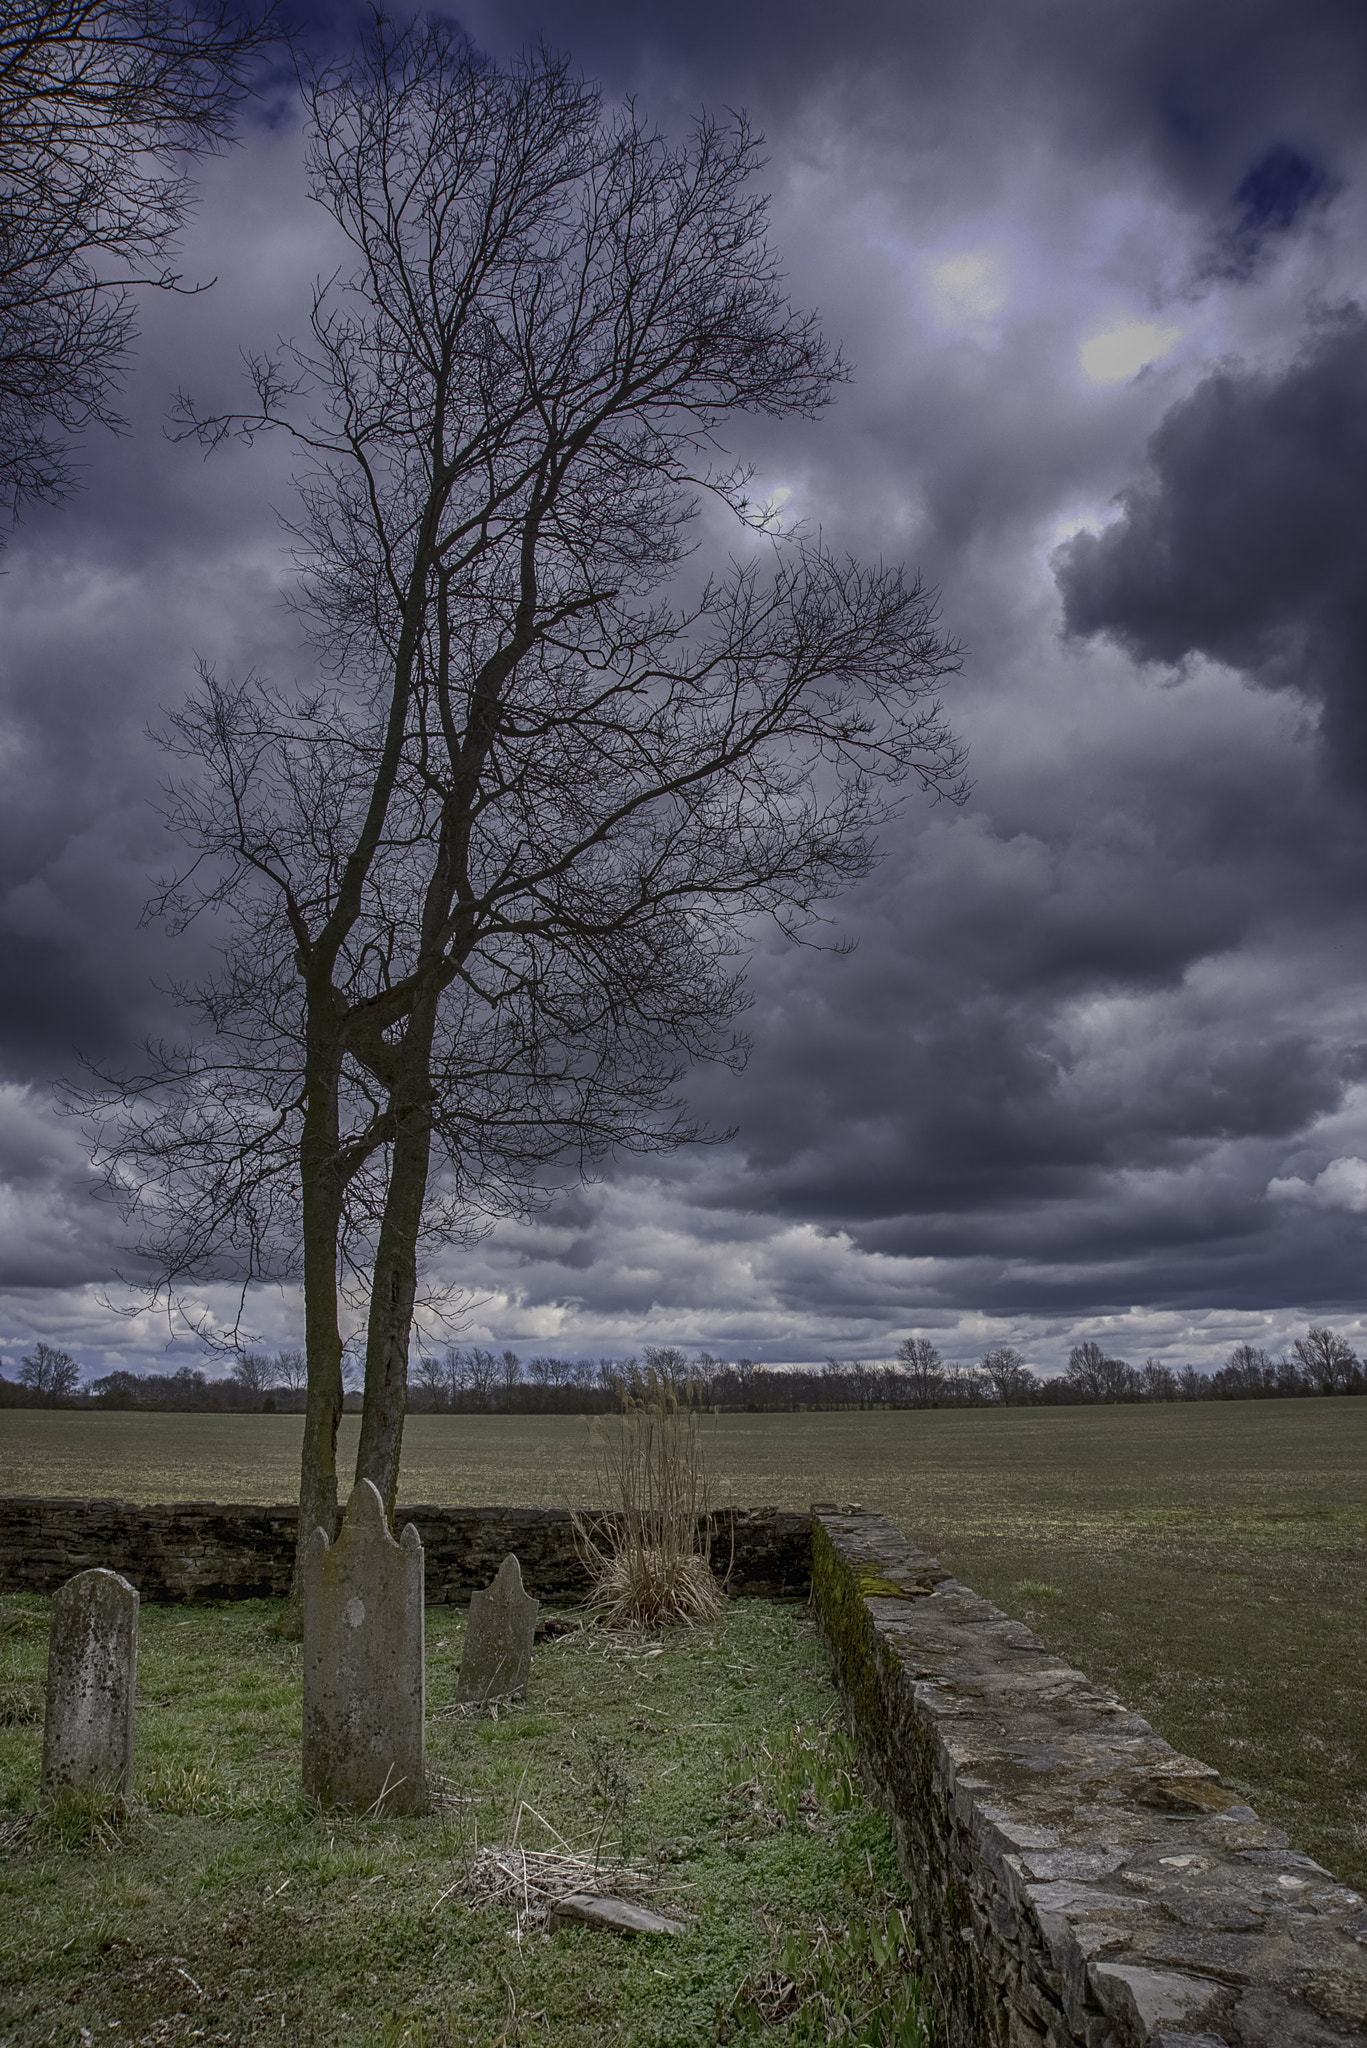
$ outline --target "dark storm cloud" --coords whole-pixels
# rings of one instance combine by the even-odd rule
[[[1170,411],[1149,443],[1145,475],[1120,495],[1121,518],[1100,533],[1081,532],[1060,551],[1056,566],[1069,634],[1110,635],[1142,662],[1178,663],[1195,652],[1232,665],[1270,686],[1306,690],[1323,702],[1325,740],[1336,768],[1360,784],[1367,775],[1367,581],[1361,544],[1367,512],[1367,318],[1353,305],[1323,318],[1320,330],[1284,373],[1226,370],[1209,378]]]

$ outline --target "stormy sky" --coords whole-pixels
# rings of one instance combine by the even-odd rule
[[[855,377],[817,424],[750,426],[734,439],[774,498],[838,549],[914,564],[941,592],[943,625],[967,650],[946,708],[971,747],[973,794],[962,810],[913,802],[885,834],[877,873],[834,905],[826,951],[760,936],[751,974],[753,1055],[743,1076],[698,1072],[689,1094],[731,1143],[616,1168],[528,1225],[504,1225],[449,1270],[478,1293],[468,1337],[581,1356],[666,1342],[771,1360],[887,1356],[913,1330],[962,1360],[1009,1340],[1046,1372],[1089,1334],[1125,1355],[1212,1364],[1243,1339],[1276,1349],[1313,1318],[1367,1341],[1367,21],[1359,5],[1231,0],[820,4],[477,0],[459,19],[497,57],[543,35],[676,135],[699,108],[744,108],[767,136],[775,237],[797,302],[817,306]],[[238,149],[208,166],[179,267],[211,291],[148,303],[123,394],[131,431],[86,442],[80,495],[27,516],[5,553],[0,593],[0,1353],[7,1367],[40,1335],[88,1364],[185,1362],[196,1347],[154,1317],[121,1318],[119,1218],[93,1198],[80,1130],[54,1115],[50,1086],[84,1053],[115,1060],[169,1023],[168,984],[196,969],[207,935],[174,942],[139,918],[151,879],[176,859],[154,805],[163,763],[146,730],[190,685],[196,658],[289,681],[306,664],[288,595],[289,452],[271,441],[206,458],[165,431],[175,389],[231,403],[245,350],[301,331],[328,237],[304,198],[299,120],[283,88],[248,115]],[[298,1302],[286,1293],[255,1304],[267,1343],[298,1335]],[[321,10],[312,36],[344,47],[351,17]]]

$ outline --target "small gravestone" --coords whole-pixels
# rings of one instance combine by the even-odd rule
[[[306,1553],[303,1586],[304,1729],[303,1778],[305,1792],[329,1807],[359,1812],[415,1813],[424,1810],[424,1550],[415,1526],[407,1524],[398,1543],[389,1531],[382,1499],[372,1481],[361,1480],[353,1491],[335,1544],[318,1528]]]
[[[524,1696],[529,1682],[534,1634],[540,1603],[524,1592],[518,1558],[510,1553],[504,1560],[489,1590],[473,1593],[459,1676],[459,1702],[483,1704]]]
[[[41,1778],[42,1793],[48,1797],[63,1788],[101,1785],[126,1797],[132,1788],[139,1593],[121,1574],[98,1567],[76,1575],[61,1587],[52,1600]]]

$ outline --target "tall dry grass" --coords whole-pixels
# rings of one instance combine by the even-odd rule
[[[590,1603],[601,1608],[608,1627],[694,1625],[716,1619],[723,1604],[711,1566],[712,1532],[707,1474],[697,1410],[664,1374],[650,1369],[623,1400],[622,1413],[593,1427],[592,1448],[601,1506],[597,1515],[575,1515],[576,1538],[591,1579]]]

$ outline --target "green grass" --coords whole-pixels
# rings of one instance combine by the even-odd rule
[[[308,1810],[298,1795],[301,1688],[298,1645],[279,1637],[269,1603],[142,1611],[136,1784],[131,1814],[106,1821],[74,1808],[47,1814],[0,1858],[0,2039],[10,2048],[114,2039],[161,2045],[213,2041],[423,2048],[549,2042],[571,2048],[757,2040],[918,2046],[924,2039],[898,1946],[900,1889],[888,1825],[858,1798],[821,1651],[800,1609],[750,1601],[730,1603],[717,1626],[658,1639],[583,1631],[538,1648],[529,1703],[476,1721],[451,1715],[464,1621],[446,1609],[429,1613],[429,1764],[447,1790],[443,1810],[416,1820],[343,1819]],[[657,1901],[683,1909],[694,1923],[680,1939],[631,1941],[592,1929],[520,1930],[510,1909],[471,1905],[459,1887],[477,1845],[510,1840],[520,1810],[519,1839],[530,1849],[569,1845],[658,1873]],[[41,1729],[18,1721],[0,1728],[0,1822],[35,1808]],[[12,1682],[39,1690],[45,1654],[46,1601],[14,1595],[0,1604]],[[779,1998],[791,2014],[781,2030],[765,2033],[760,2012]]]
[[[745,1503],[804,1507],[813,1499],[858,1500],[887,1514],[975,1588],[1036,1627],[1048,1643],[1145,1712],[1176,1747],[1209,1760],[1272,1821],[1344,1879],[1367,1888],[1367,1691],[1360,1678],[1367,1623],[1367,1399],[862,1415],[726,1416],[706,1430],[719,1493]],[[5,1417],[7,1487],[13,1491],[266,1501],[290,1498],[298,1450],[298,1418],[93,1415],[11,1411]],[[589,1486],[588,1424],[576,1418],[417,1417],[408,1423],[402,1496],[410,1501],[551,1502],[582,1498]]]

